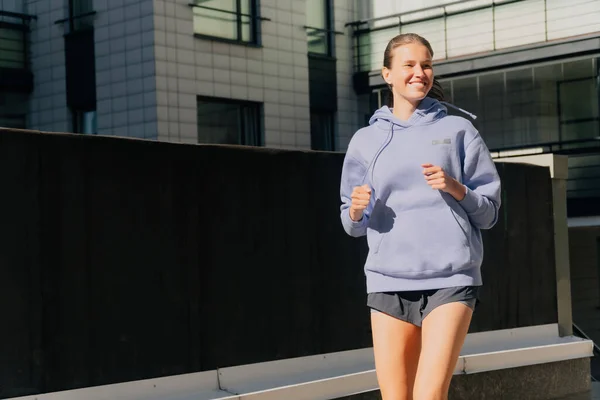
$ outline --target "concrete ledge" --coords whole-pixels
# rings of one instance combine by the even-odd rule
[[[475,374],[458,375],[453,378],[449,393],[449,400],[514,400],[518,399],[537,400],[561,399],[565,400],[580,399],[590,399],[589,358],[578,359],[509,369],[498,370]],[[380,391],[342,397],[335,400],[381,400]]]
[[[203,372],[67,391],[15,398],[22,400],[195,400],[242,400],[319,400],[334,399],[367,392],[375,392],[378,388],[374,367],[372,347],[357,350],[225,368]],[[545,368],[554,363],[575,360],[577,376],[567,377],[575,382],[587,380],[589,386],[589,357],[593,355],[593,342],[575,337],[558,337],[558,324],[469,334],[455,370],[457,383],[471,375],[485,381],[488,372],[496,372],[495,387],[510,384],[518,386],[534,379],[513,371],[524,366],[536,366]],[[516,382],[505,382],[506,378]],[[470,382],[463,390],[469,389]]]

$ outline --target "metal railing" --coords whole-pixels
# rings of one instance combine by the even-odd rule
[[[200,21],[204,20],[204,23],[195,23],[195,35],[202,37],[225,40],[243,43],[259,43],[257,24],[261,21],[272,21],[268,18],[262,17],[258,14],[258,9],[252,1],[249,8],[253,9],[248,13],[243,13],[241,2],[238,0],[235,6],[236,11],[206,6],[192,2],[187,5],[193,9],[194,19]],[[225,34],[222,27],[231,25],[232,31]],[[212,24],[205,22],[212,21]],[[197,28],[201,25],[201,29]]]
[[[447,59],[537,43],[575,36],[600,32],[600,0],[573,0],[561,2],[553,2],[546,0],[466,0],[404,13],[361,20],[345,24],[354,30],[354,55],[356,72],[373,71],[381,68],[384,49],[388,41],[397,34],[410,32],[420,34],[430,41],[435,52],[434,59]]]
[[[597,171],[600,166],[600,136],[590,138],[573,140],[549,142],[544,142],[510,146],[498,148],[489,148],[493,159],[505,159],[530,155],[547,154],[556,154],[569,156],[569,160],[567,186],[567,198],[577,198],[593,197],[600,194],[600,176]],[[580,165],[580,162],[575,162],[582,157],[587,161]]]

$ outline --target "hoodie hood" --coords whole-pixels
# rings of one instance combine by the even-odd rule
[[[386,106],[384,106],[375,111],[375,112],[369,121],[369,125],[378,125],[385,124],[388,128],[390,124],[394,125],[398,127],[407,128],[413,126],[423,125],[431,123],[447,115],[447,108],[438,101],[429,97],[425,97],[420,103],[409,119],[405,121],[398,118],[393,114],[393,110]]]
[[[401,120],[393,115],[393,110],[386,106],[379,108],[369,120],[369,125],[373,125],[377,123],[387,125],[392,124],[403,128],[407,128],[413,126],[428,124],[446,116],[449,113],[447,107],[450,107],[469,116],[474,120],[477,119],[477,116],[452,104],[445,102],[441,102],[432,98],[426,97],[421,102],[410,118],[406,121]]]

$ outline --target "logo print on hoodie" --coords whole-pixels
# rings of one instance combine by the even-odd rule
[[[449,138],[447,138],[442,140],[443,139],[434,140],[432,141],[432,145],[447,144],[451,144],[451,139]]]

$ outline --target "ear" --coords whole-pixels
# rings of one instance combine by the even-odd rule
[[[392,83],[391,70],[386,67],[383,67],[382,70],[382,76],[384,80],[388,85],[392,85]]]

